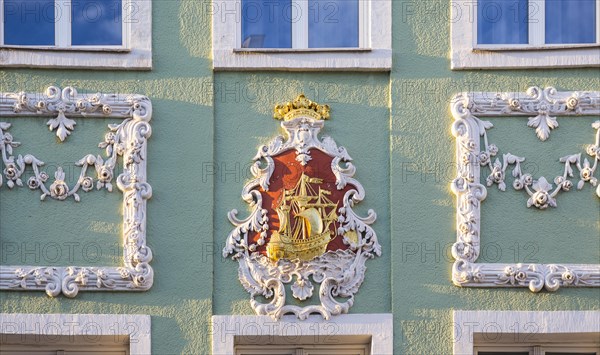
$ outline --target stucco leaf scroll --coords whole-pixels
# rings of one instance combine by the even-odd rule
[[[366,217],[359,216],[352,207],[364,199],[365,192],[361,184],[354,179],[355,169],[350,157],[344,148],[339,146],[329,137],[319,138],[318,134],[324,125],[324,120],[329,118],[329,107],[318,105],[301,95],[295,101],[275,107],[275,118],[283,120],[280,124],[286,133],[286,137],[278,136],[266,145],[259,147],[252,168],[253,179],[244,186],[241,197],[252,208],[249,216],[242,219],[237,217],[237,210],[232,210],[228,216],[234,228],[229,235],[223,253],[224,257],[231,257],[239,262],[239,279],[245,289],[251,296],[251,306],[258,315],[268,315],[276,319],[286,314],[294,314],[300,319],[305,319],[311,314],[316,313],[328,320],[331,316],[347,312],[354,302],[354,296],[364,279],[366,260],[382,254],[375,231],[369,226],[376,221],[376,213],[370,209]],[[257,250],[271,241],[274,232],[269,230],[269,215],[260,190],[268,192],[273,182],[276,157],[292,151],[297,163],[304,167],[311,165],[318,151],[326,154],[331,160],[329,169],[335,178],[334,186],[340,191],[345,191],[337,212],[337,229],[335,235],[341,237],[347,249],[330,250],[307,260],[283,257],[275,261]],[[291,284],[292,297],[300,301],[310,300],[315,290],[315,284],[319,285],[318,296],[319,304],[302,306],[286,304],[286,284]],[[252,233],[257,239],[249,238]],[[261,298],[265,298],[268,302],[262,302]]]
[[[541,89],[533,86],[524,93],[496,93],[480,92],[462,93],[455,96],[450,106],[454,120],[451,131],[456,138],[457,175],[450,187],[457,197],[457,240],[452,247],[452,255],[456,260],[453,267],[452,278],[455,285],[473,287],[527,287],[535,293],[543,289],[554,291],[561,287],[600,287],[600,265],[568,264],[500,264],[476,263],[480,252],[480,233],[481,229],[480,208],[487,195],[486,187],[481,182],[482,169],[487,169],[485,183],[489,187],[495,185],[503,192],[507,189],[507,176],[512,176],[512,189],[525,191],[528,197],[525,206],[539,209],[558,208],[558,193],[571,191],[574,185],[573,178],[578,177],[577,190],[582,190],[589,184],[593,193],[600,198],[600,188],[596,175],[600,158],[600,121],[596,121],[591,125],[596,139],[585,147],[585,151],[558,158],[557,161],[563,165],[563,172],[550,181],[543,176],[536,178],[521,169],[525,158],[508,152],[500,154],[498,146],[488,141],[488,130],[493,128],[492,123],[479,117],[525,116],[535,112],[539,115],[529,119],[528,125],[537,128],[538,138],[547,140],[550,130],[558,127],[555,116],[565,116],[600,115],[600,92],[560,92],[553,88]]]
[[[33,155],[25,153],[16,155],[15,149],[27,148],[25,144],[15,141],[9,130],[13,124],[0,121],[0,164],[2,168],[0,176],[0,188],[5,186],[9,189],[24,187],[24,176],[30,175],[25,185],[32,190],[40,190],[42,201],[48,197],[58,201],[65,201],[71,197],[78,203],[81,199],[78,191],[91,192],[94,188],[113,191],[113,183],[123,194],[123,254],[124,264],[120,267],[93,267],[79,266],[57,267],[33,266],[0,266],[0,290],[45,290],[48,295],[53,297],[62,293],[68,297],[74,297],[82,290],[107,291],[141,291],[149,289],[153,282],[153,271],[149,264],[153,254],[146,244],[146,200],[152,196],[152,189],[146,181],[146,160],[147,141],[151,134],[152,104],[146,96],[136,95],[98,94],[89,97],[79,96],[74,88],[68,87],[62,90],[51,86],[44,94],[12,93],[0,93],[0,110],[3,117],[14,118],[15,125],[21,117],[41,117],[59,115],[47,122],[51,129],[57,129],[60,140],[64,141],[75,123],[64,115],[68,113],[76,117],[104,117],[120,119],[121,123],[109,124],[109,131],[98,146],[106,152],[104,159],[101,154],[86,154],[74,164],[82,168],[74,186],[69,186],[63,168],[59,166],[51,177],[43,170],[44,162]],[[115,177],[115,166],[122,161],[123,172]],[[93,174],[87,174],[93,168]]]
[[[110,102],[111,96],[98,93],[90,96],[86,96],[78,95],[76,90],[72,87],[67,87],[62,90],[56,86],[51,86],[46,89],[45,94],[29,94],[24,92],[12,93],[4,93],[2,99],[13,102],[12,109],[12,115],[20,115],[31,114],[47,116],[54,115],[57,117],[51,119],[46,123],[51,131],[56,130],[56,135],[60,141],[64,141],[71,133],[74,129],[76,121],[68,117],[92,117],[100,115],[110,117],[113,109]],[[11,115],[11,112],[3,112],[3,115]]]

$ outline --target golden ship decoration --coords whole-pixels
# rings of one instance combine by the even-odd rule
[[[303,173],[295,187],[290,190],[283,189],[279,204],[276,209],[280,223],[278,231],[273,231],[267,247],[267,256],[274,261],[281,259],[298,259],[307,261],[326,252],[327,246],[336,236],[335,227],[332,231],[330,227],[339,219],[336,212],[337,204],[330,200],[327,196],[331,195],[331,192],[320,187],[316,190],[311,184],[321,184],[324,180],[317,178],[311,177]]]
[[[318,137],[330,115],[330,107],[308,100],[304,95],[299,95],[296,99],[274,106],[274,118],[280,121],[284,134],[276,136],[268,143],[259,147],[253,159],[254,164],[251,170],[253,178],[245,184],[242,190],[242,198],[251,208],[250,215],[240,218],[236,209],[229,211],[228,218],[234,227],[227,237],[223,255],[239,262],[238,276],[241,284],[250,295],[250,304],[257,315],[267,315],[277,320],[286,314],[293,314],[299,319],[306,319],[312,314],[319,314],[326,320],[333,316],[348,312],[354,302],[354,296],[364,280],[367,260],[380,255],[383,250],[371,225],[376,221],[376,213],[369,209],[366,216],[358,215],[352,208],[365,199],[365,189],[354,177],[356,170],[345,148],[337,145],[332,137]],[[297,161],[304,166],[312,159],[310,153],[314,148],[331,157],[331,167],[337,191],[346,190],[342,198],[336,203],[332,202],[332,191],[325,190],[320,178],[303,174],[292,189],[280,190],[280,198],[271,209],[278,213],[280,224],[275,232],[270,224],[270,212],[263,204],[262,191],[268,191],[275,168],[275,157],[290,151],[295,152]],[[318,304],[287,304],[287,284],[291,290],[293,298],[300,301],[313,298],[313,289],[318,296]],[[342,238],[341,244],[345,244],[348,248],[327,251],[327,246],[337,238]],[[257,251],[264,246],[266,253]]]

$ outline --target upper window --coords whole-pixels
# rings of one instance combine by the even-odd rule
[[[600,66],[600,7],[595,0],[478,0],[474,2],[460,1],[452,3],[452,69],[475,68],[557,67]]]
[[[26,66],[76,68],[87,67],[119,69],[151,69],[151,41],[150,0],[0,0],[0,66]]]
[[[312,69],[348,69],[389,70],[391,66],[391,0],[213,0],[213,45],[215,69],[239,68],[244,69],[287,69],[291,68]]]
[[[544,1],[526,0],[478,0],[477,13],[476,48],[527,48],[534,47],[551,48],[571,46],[599,45],[598,34],[600,30],[600,23],[597,19],[596,0],[548,0]]]
[[[242,0],[241,42],[238,47],[245,48],[295,48],[299,49],[316,48],[360,48],[367,45],[369,28],[364,22],[367,2],[356,0],[312,0],[297,2],[290,0],[265,1],[261,0]]]

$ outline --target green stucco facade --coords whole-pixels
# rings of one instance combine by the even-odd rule
[[[241,187],[250,176],[248,166],[258,147],[280,132],[279,123],[271,118],[274,104],[291,100],[302,91],[312,100],[332,106],[332,116],[322,131],[348,150],[357,168],[356,178],[364,185],[368,197],[356,208],[361,214],[372,208],[379,214],[374,226],[383,250],[382,256],[369,261],[365,279],[350,313],[394,313],[394,349],[397,354],[450,354],[452,350],[452,310],[600,310],[600,288],[560,289],[556,292],[533,293],[525,289],[490,289],[458,288],[451,283],[452,258],[448,249],[455,240],[455,198],[449,187],[454,175],[454,138],[450,132],[449,99],[460,91],[524,91],[530,86],[553,86],[560,90],[600,90],[599,68],[570,69],[462,71],[450,71],[449,1],[411,2],[411,14],[406,13],[406,2],[393,0],[393,66],[390,72],[289,72],[283,71],[213,72],[211,57],[211,17],[208,1],[153,1],[153,69],[149,71],[119,71],[19,69],[0,69],[0,92],[42,92],[49,85],[76,87],[80,92],[139,93],[153,100],[152,136],[148,145],[148,180],[154,191],[148,206],[147,242],[153,251],[154,284],[148,292],[82,292],[74,299],[50,298],[41,292],[0,292],[0,313],[49,313],[146,314],[152,316],[152,349],[155,354],[188,353],[209,354],[211,350],[210,320],[212,315],[252,315],[248,296],[237,279],[238,263],[223,258],[220,251],[231,228],[226,212],[235,208],[245,213],[245,204],[240,198]],[[25,188],[14,190],[0,187],[0,240],[3,248],[2,265],[119,265],[120,194],[98,191],[84,196],[81,202],[40,201],[37,194]],[[495,242],[496,250],[482,251],[481,262],[541,262],[600,263],[600,214],[598,197],[586,190],[561,195],[559,208],[543,211],[526,208],[524,194],[512,191],[501,193],[491,186],[482,208],[482,244]],[[541,143],[525,125],[525,118],[491,119],[497,126],[488,133],[496,143],[531,160],[541,175],[554,176],[563,172],[557,158],[579,150],[594,139],[590,125],[599,117],[563,118],[549,141]],[[80,121],[67,143],[59,144],[39,119],[1,119],[14,124],[11,133],[45,161],[59,164],[80,159],[80,153],[94,150],[110,120]],[[74,261],[43,254],[44,243],[64,244],[76,242]],[[101,254],[82,251],[91,242]],[[7,243],[20,249],[15,253],[6,253]]]

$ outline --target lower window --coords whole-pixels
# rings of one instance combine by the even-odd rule
[[[299,320],[294,316],[284,316],[279,321],[267,316],[212,316],[212,353],[222,355],[360,355],[393,354],[393,322],[391,314],[344,314],[331,317],[328,321],[319,316],[310,316],[305,320]]]
[[[286,345],[237,345],[235,353],[237,355],[307,355],[369,355],[370,342],[363,344],[348,345],[348,343],[332,345],[312,345],[308,344]]]
[[[453,353],[463,355],[600,355],[600,311],[549,311],[545,312],[527,311],[460,311],[453,311],[453,321],[454,335]]]

